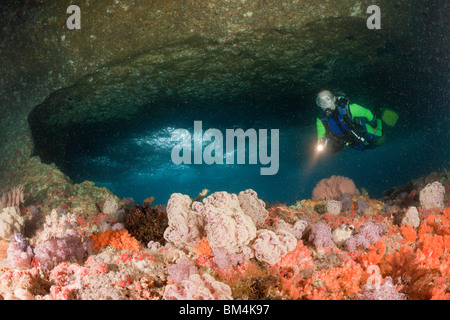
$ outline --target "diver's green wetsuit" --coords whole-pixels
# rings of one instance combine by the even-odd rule
[[[360,123],[362,130],[363,134],[366,141],[365,145],[370,144],[367,141],[374,141],[382,138],[382,123],[381,119],[376,119],[372,112],[368,109],[357,104],[351,103],[353,104],[349,104],[350,117],[353,123]],[[328,132],[339,139],[339,135],[345,136],[345,132],[336,132],[333,128],[337,130],[337,126],[332,126],[332,121],[327,121],[330,119],[323,116],[321,116],[316,119],[317,134],[317,138],[320,139],[324,138],[327,134],[327,129],[324,124],[324,120],[329,122],[328,126],[332,132]],[[333,123],[338,123],[340,118],[343,118],[345,123],[345,117],[340,116],[338,111],[336,114],[336,118]],[[356,146],[351,143],[344,141],[345,144],[353,147],[356,149],[361,149],[361,146]],[[375,119],[377,126],[370,125]],[[339,109],[341,107],[335,106]]]

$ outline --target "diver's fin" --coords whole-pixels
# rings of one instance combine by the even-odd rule
[[[383,144],[385,141],[385,135],[383,134],[380,138],[373,141],[374,146],[378,146]]]
[[[390,109],[382,109],[382,121],[387,125],[393,127],[395,126],[397,121],[399,117],[398,113]]]

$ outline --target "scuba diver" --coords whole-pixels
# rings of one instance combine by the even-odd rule
[[[384,143],[384,137],[382,129],[382,121],[375,116],[370,110],[357,104],[351,103],[344,93],[338,91],[334,93],[324,89],[317,94],[316,103],[323,111],[316,120],[318,145],[316,150],[321,151],[329,147],[333,152],[337,152],[347,146],[360,151],[373,148],[378,145]]]

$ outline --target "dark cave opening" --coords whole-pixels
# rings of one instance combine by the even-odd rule
[[[267,201],[280,201],[292,204],[297,200],[310,197],[310,192],[319,180],[334,174],[346,176],[354,180],[357,186],[365,188],[374,197],[381,197],[384,191],[434,170],[440,170],[448,164],[448,146],[445,139],[445,123],[436,108],[422,108],[426,106],[446,105],[439,93],[429,92],[425,94],[416,89],[428,85],[410,82],[410,86],[401,88],[377,86],[372,88],[353,83],[345,86],[358,103],[371,106],[376,105],[375,112],[381,107],[396,106],[401,119],[395,128],[387,128],[388,139],[386,144],[376,149],[363,152],[349,150],[322,158],[311,164],[315,139],[314,121],[318,110],[314,103],[314,92],[305,93],[300,99],[282,100],[265,104],[251,103],[250,98],[244,107],[241,103],[215,103],[177,101],[171,100],[140,114],[138,118],[122,121],[112,121],[103,126],[97,124],[78,127],[68,133],[64,163],[61,168],[74,182],[79,183],[85,180],[94,181],[97,185],[106,187],[120,197],[132,197],[139,202],[150,196],[155,196],[156,202],[164,204],[172,193],[179,192],[195,197],[201,190],[237,192],[251,187]],[[223,132],[227,129],[279,129],[279,171],[273,176],[261,176],[260,171],[261,165],[247,164],[235,165],[219,164],[209,165],[205,164],[175,165],[171,159],[171,151],[177,143],[170,139],[173,131],[182,127],[193,133],[193,125],[196,120],[203,121],[203,131],[213,127]],[[203,150],[208,144],[203,141]],[[250,157],[246,148],[246,158]],[[429,157],[434,154],[440,157]]]

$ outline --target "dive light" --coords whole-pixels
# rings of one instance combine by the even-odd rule
[[[321,138],[319,139],[318,140],[318,144],[317,142],[316,150],[319,152],[323,151],[326,147],[328,140],[329,139],[325,139]]]

